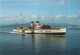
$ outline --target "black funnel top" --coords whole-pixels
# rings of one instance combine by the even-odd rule
[[[39,21],[36,21],[36,23],[39,23]]]
[[[30,23],[35,23],[33,21]]]

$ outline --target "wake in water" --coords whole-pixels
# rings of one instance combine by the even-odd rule
[[[15,33],[17,32],[7,31],[0,31],[0,33]]]
[[[25,34],[26,36],[26,33],[15,32],[11,31],[0,31],[0,33],[4,33],[13,34]],[[27,34],[30,35],[51,35],[49,34]],[[58,37],[62,36],[66,36],[64,35],[52,35],[55,36],[60,36]]]
[[[27,34],[25,33],[16,32],[10,31],[0,31],[0,33],[8,33],[19,34]]]

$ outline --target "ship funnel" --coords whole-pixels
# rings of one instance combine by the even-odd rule
[[[32,20],[31,24],[31,28],[34,29],[34,22]]]
[[[36,27],[39,26],[39,21],[36,21]]]

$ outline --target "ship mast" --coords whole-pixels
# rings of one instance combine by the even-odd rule
[[[53,20],[52,11],[52,7],[51,9],[51,13],[52,23],[52,27],[53,25]]]
[[[23,17],[21,13],[22,23],[22,28],[23,26]]]

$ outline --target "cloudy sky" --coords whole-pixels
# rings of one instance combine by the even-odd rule
[[[1,26],[3,24],[8,24],[21,23],[21,20],[23,16],[24,20],[23,18],[24,22],[24,23],[28,23],[27,22],[39,20],[39,21],[43,22],[47,21],[45,22],[47,23],[51,22],[51,7],[52,9],[52,15],[54,19],[53,18],[54,23],[64,23],[73,24],[78,25],[76,24],[80,25],[80,17],[79,19],[80,15],[80,2],[79,4],[80,0],[0,0],[0,22]],[[21,16],[22,13],[22,17]]]

